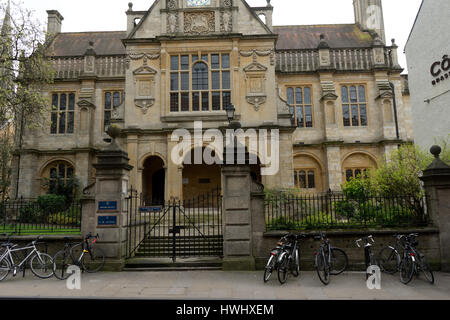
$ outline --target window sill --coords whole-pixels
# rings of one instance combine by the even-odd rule
[[[161,121],[166,123],[177,122],[181,122],[204,121],[219,121],[221,122],[228,121],[227,115],[225,111],[198,111],[194,112],[173,112],[165,116],[161,116]]]

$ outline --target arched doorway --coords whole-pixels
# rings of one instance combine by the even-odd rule
[[[160,157],[156,156],[151,156],[145,160],[143,174],[142,173],[143,198],[146,205],[160,205],[164,204],[165,196],[165,175],[164,162]]]
[[[221,188],[221,164],[206,164],[203,159],[201,164],[194,164],[194,156],[195,148],[186,155],[183,167],[183,199],[188,201],[196,199],[213,191]],[[202,155],[206,148],[201,148]],[[211,152],[212,156],[214,156],[214,151]]]

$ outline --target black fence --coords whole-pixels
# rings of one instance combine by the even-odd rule
[[[80,202],[73,202],[58,210],[51,208],[43,208],[35,199],[22,199],[10,200],[0,203],[0,233],[20,235],[53,234],[79,234],[81,231],[81,222],[82,212]]]
[[[348,197],[341,193],[308,194],[302,195],[280,193],[276,195],[267,195],[265,201],[265,213],[267,230],[302,230],[325,229],[378,228],[413,227],[427,226],[429,222],[429,217],[427,213],[427,196],[419,199],[412,196],[368,197]]]
[[[127,237],[127,257],[168,257],[174,260],[178,257],[209,256],[223,256],[222,215],[222,198],[220,189],[216,189],[190,200],[170,200],[161,205],[148,206],[142,196],[135,191],[131,191],[128,198]]]

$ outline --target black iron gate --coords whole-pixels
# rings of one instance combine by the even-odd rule
[[[176,257],[223,256],[222,211],[222,199],[220,189],[218,188],[203,195],[190,200],[171,200],[160,206],[149,206],[136,191],[132,190],[128,198],[127,248],[127,257],[171,257],[175,263]]]

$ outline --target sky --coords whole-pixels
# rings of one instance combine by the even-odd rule
[[[40,20],[45,27],[47,20],[46,10],[58,10],[64,18],[61,32],[101,31],[115,31],[126,30],[126,17],[125,12],[128,8],[129,0],[80,0],[74,1],[52,0],[11,0],[15,2],[21,1],[24,7],[34,11],[34,17]],[[271,3],[274,8],[273,25],[295,25],[349,23],[354,23],[353,0],[272,0]],[[399,49],[399,61],[401,66],[406,68],[406,60],[403,50],[412,27],[422,0],[383,0],[383,5],[387,45],[391,43],[390,39],[395,38]],[[132,0],[134,10],[147,10],[155,0]],[[249,6],[266,6],[266,0],[248,0]],[[0,0],[1,4],[7,0]]]

